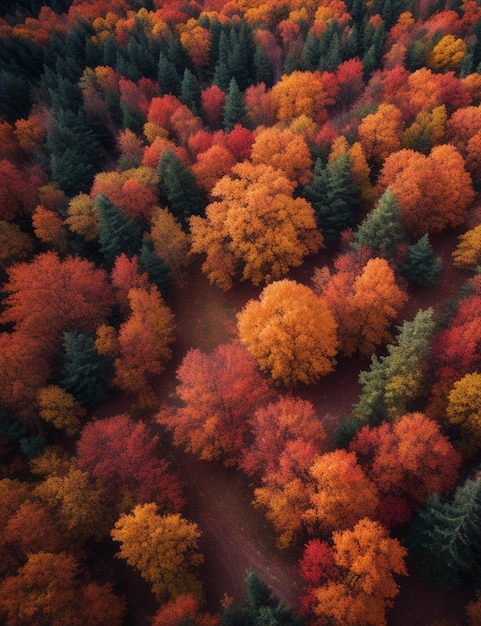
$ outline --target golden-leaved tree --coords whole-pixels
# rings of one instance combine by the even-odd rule
[[[217,199],[206,207],[206,217],[193,216],[190,221],[193,253],[206,254],[203,270],[212,282],[227,290],[232,286],[234,277],[240,276],[241,280],[249,280],[256,285],[284,277],[290,268],[299,266],[306,255],[317,252],[322,245],[322,236],[317,229],[313,208],[305,199],[292,197],[295,185],[282,171],[263,164],[257,165],[243,161],[232,168],[233,174],[222,178],[212,190],[212,196]]]
[[[241,341],[257,361],[261,370],[268,372],[275,381],[279,381],[289,388],[299,383],[310,384],[333,370],[338,346],[337,333],[337,325],[325,299],[317,296],[308,287],[291,280],[284,279],[268,285],[263,291],[259,300],[250,300],[238,315],[238,330]]]

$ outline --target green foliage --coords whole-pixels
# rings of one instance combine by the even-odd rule
[[[139,259],[139,263],[141,270],[147,273],[151,282],[157,286],[161,294],[165,296],[168,290],[169,282],[169,269],[166,263],[156,254],[150,241],[144,241],[140,250]]]
[[[40,456],[43,452],[47,443],[45,438],[39,435],[32,435],[34,436],[27,437],[20,439],[20,451],[24,454],[30,459]]]
[[[271,591],[267,585],[259,578],[255,572],[251,570],[247,570],[245,579],[246,589],[246,599],[242,605],[232,604],[225,609],[222,616],[222,626],[302,626],[303,622],[295,617],[293,613],[285,607],[273,596]]]
[[[164,154],[161,160],[157,171],[159,178],[159,194],[161,201],[165,202],[175,217],[185,224],[191,215],[198,215],[202,213],[205,207],[205,196],[198,186],[192,173],[179,159],[174,152],[168,150]]]
[[[187,68],[186,68],[183,75],[182,84],[181,82],[180,98],[181,102],[187,105],[194,115],[200,115],[201,110],[200,105],[201,91],[199,82],[192,72]]]
[[[428,367],[428,357],[430,353],[430,340],[435,327],[433,319],[433,310],[430,308],[425,311],[419,311],[412,321],[405,321],[399,330],[397,337],[397,344],[387,346],[388,355],[379,357],[372,355],[370,370],[360,372],[359,380],[363,387],[358,403],[354,406],[353,415],[363,422],[368,422],[373,425],[378,424],[387,417],[393,419],[414,410],[416,401],[423,391],[425,378]]]
[[[113,363],[110,358],[99,354],[96,348],[94,338],[84,333],[76,332],[64,333],[62,377],[59,385],[68,392],[73,394],[78,402],[85,407],[92,407],[109,396],[108,384],[114,373]]]
[[[245,115],[243,96],[234,77],[230,81],[226,101],[224,107],[224,117],[223,124],[226,131],[232,130],[236,123],[241,123]]]
[[[360,201],[359,191],[355,185],[353,178],[348,154],[344,153],[331,162],[324,168],[321,159],[317,159],[314,169],[314,176],[312,182],[304,188],[304,195],[312,204],[319,222],[320,227],[326,242],[333,242],[338,241],[342,231],[350,227],[354,227],[356,223],[356,215]]]
[[[440,258],[434,256],[433,250],[429,240],[427,232],[413,245],[409,246],[406,260],[401,267],[401,272],[408,281],[417,285],[429,286],[433,286],[438,282],[440,273],[442,268],[442,263]]]
[[[158,66],[157,79],[163,93],[169,93],[177,96],[180,93],[181,79],[174,64],[173,64],[164,53],[160,53],[159,57]]]
[[[481,478],[478,474],[476,479],[468,480],[457,488],[451,500],[443,500],[436,494],[431,497],[423,508],[412,520],[407,537],[407,542],[410,558],[416,567],[427,580],[437,585],[451,584],[459,586],[469,584],[477,588],[481,587],[481,538],[479,532],[481,521]]]
[[[398,246],[403,240],[403,233],[401,224],[399,204],[389,187],[379,200],[376,206],[366,217],[360,225],[356,233],[354,241],[359,246],[366,246],[373,250],[376,255],[388,259],[393,257],[396,253]]]
[[[116,257],[123,253],[131,256],[139,251],[142,244],[142,227],[114,205],[104,196],[101,195],[96,198],[96,205],[98,210],[99,222],[99,242],[100,250],[103,255],[106,262],[109,266],[113,266]]]

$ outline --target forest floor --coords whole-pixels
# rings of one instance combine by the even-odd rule
[[[292,608],[296,608],[301,583],[296,571],[296,564],[301,555],[302,548],[281,551],[276,548],[274,531],[261,512],[252,506],[253,486],[245,474],[217,463],[201,461],[180,450],[174,450],[171,460],[185,486],[188,505],[185,513],[202,530],[201,547],[206,559],[201,572],[204,581],[209,610],[217,611],[224,595],[240,601],[244,595],[245,569],[254,569],[279,599]],[[195,263],[189,267],[187,281],[171,290],[167,301],[176,315],[177,338],[174,348],[174,357],[158,383],[157,390],[160,401],[166,403],[175,391],[175,372],[187,351],[193,347],[209,353],[220,344],[231,341],[236,335],[236,315],[248,300],[257,297],[262,289],[244,283],[227,292],[211,285],[202,273],[200,263]],[[467,599],[464,593],[433,590],[414,574],[402,581],[400,594],[388,615],[388,626],[425,626],[435,619],[448,618],[450,624],[456,624],[454,615],[461,615]],[[325,377],[316,385],[296,390],[296,394],[314,403],[328,433],[332,433],[340,421],[348,416],[360,393],[359,372],[369,367],[369,359],[341,359],[333,373]],[[467,275],[452,268],[451,253],[458,239],[452,232],[431,240],[437,255],[443,259],[443,269],[439,285],[434,289],[411,289],[409,300],[400,315],[400,320],[412,319],[418,310],[433,306],[437,315],[441,314],[443,305],[456,296]],[[290,278],[308,284],[315,267],[327,262],[327,258],[322,253],[291,273]]]

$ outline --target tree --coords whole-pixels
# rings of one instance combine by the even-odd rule
[[[196,163],[192,166],[192,170],[196,178],[198,183],[209,195],[215,185],[223,176],[228,174],[236,161],[235,157],[227,147],[221,144],[214,143],[211,147],[198,155]]]
[[[457,488],[452,498],[448,500],[442,499],[435,493],[412,520],[407,537],[407,545],[411,560],[425,579],[437,585],[452,584],[459,586],[469,584],[478,587],[481,579],[480,561],[481,551],[481,544],[479,536],[479,525],[481,518],[481,481],[479,477],[466,481]]]
[[[192,594],[186,594],[178,596],[162,605],[155,614],[152,621],[152,626],[178,626],[182,624],[196,626],[219,626],[220,620],[219,616],[212,616],[200,612],[200,603]]]
[[[39,204],[34,211],[32,217],[32,223],[36,237],[44,243],[57,249],[61,252],[65,253],[67,248],[67,234],[63,224],[63,219],[54,211],[47,209]]]
[[[56,553],[41,551],[29,555],[26,564],[19,569],[17,575],[6,578],[0,584],[0,611],[7,626],[63,626],[68,623],[74,626],[85,624],[94,624],[100,626],[118,626],[122,624],[125,611],[125,601],[114,594],[110,584],[100,585],[96,583],[87,584],[82,580],[80,569],[74,557],[64,552]]]
[[[408,247],[407,258],[401,267],[401,272],[408,281],[417,285],[432,286],[438,282],[439,277],[442,267],[442,263],[440,257],[434,257],[433,249],[430,243],[428,234],[426,233],[414,244]]]
[[[185,356],[177,372],[178,383],[175,396],[181,401],[181,406],[172,411],[164,409],[156,417],[157,421],[168,426],[173,432],[174,442],[206,460],[221,459],[227,464],[238,463],[250,438],[250,418],[258,408],[273,398],[273,393],[266,382],[256,370],[256,362],[240,344],[236,342],[218,346],[211,355],[204,354],[198,349],[192,349]]]
[[[312,443],[318,453],[324,451],[326,436],[323,426],[310,402],[298,398],[284,397],[275,402],[256,410],[251,420],[251,429],[253,436],[253,441],[245,451],[242,461],[242,469],[249,474],[256,474],[260,476],[273,472],[277,469],[280,457],[287,443],[299,439]]]
[[[246,570],[245,584],[246,586],[246,597],[242,605],[231,603],[222,613],[222,626],[233,626],[237,625],[242,626],[246,625],[253,626],[273,625],[280,626],[300,626],[301,622],[295,618],[293,612],[283,605],[273,594],[269,588],[258,576],[254,570]]]
[[[191,570],[203,562],[203,556],[199,553],[197,544],[200,534],[197,525],[178,514],[158,515],[156,503],[135,506],[131,513],[121,515],[111,533],[112,538],[121,544],[117,556],[126,560],[128,564],[138,570],[140,574],[151,586],[158,599],[169,600],[188,593],[199,599],[201,592],[201,584]]]
[[[301,115],[304,115],[318,122],[322,117],[326,103],[327,98],[325,89],[319,72],[299,71],[293,71],[292,73],[283,75],[279,81],[275,84],[271,91],[272,96],[277,110],[277,119],[280,121],[291,120]]]
[[[141,422],[135,422],[126,415],[117,415],[107,419],[91,421],[83,429],[77,444],[77,466],[82,470],[88,472],[91,477],[102,481],[110,493],[115,492],[119,500],[132,498],[139,503],[154,502],[163,510],[174,512],[179,510],[183,504],[182,490],[178,478],[169,470],[169,464],[158,456],[157,451],[158,437],[152,437],[146,425]]]
[[[34,248],[34,239],[21,230],[18,225],[4,220],[0,220],[0,268],[5,269],[9,264],[23,260],[31,254]]]
[[[39,390],[38,395],[38,401],[40,412],[40,416],[47,422],[51,423],[57,428],[64,429],[67,436],[73,436],[80,430],[81,424],[81,420],[85,414],[85,410],[75,401],[75,397],[61,388],[55,385],[50,385]]]
[[[383,190],[390,186],[400,205],[403,222],[410,233],[415,236],[421,236],[425,233],[438,233],[448,226],[458,226],[463,220],[468,206],[474,197],[471,178],[465,167],[464,159],[453,145],[446,144],[433,147],[429,156],[409,150],[403,150],[394,153],[385,160],[378,182],[379,189]]]
[[[463,443],[467,450],[477,451],[481,445],[481,412],[480,408],[481,392],[481,374],[477,372],[466,374],[460,379],[454,383],[448,397],[448,404],[446,410],[447,417],[450,423],[455,425],[459,430]]]
[[[341,449],[317,457],[309,469],[313,482],[313,491],[310,495],[310,503],[302,515],[303,522],[308,529],[309,537],[351,527],[364,517],[373,517],[378,504],[378,496],[376,486],[366,475],[357,460],[355,454]]]
[[[194,177],[191,171],[184,165],[173,151],[167,149],[162,156],[157,172],[159,177],[159,193],[161,200],[165,199],[168,207],[176,218],[185,224],[190,216],[202,213],[205,204],[205,200],[203,194],[197,185]]]
[[[456,267],[463,269],[473,269],[481,264],[481,224],[469,230],[459,237],[459,241],[453,254],[453,262]]]
[[[397,107],[392,104],[386,103],[381,103],[375,113],[370,113],[363,118],[359,126],[359,135],[361,144],[368,160],[381,163],[392,153],[400,149],[401,145],[401,134],[403,130],[403,124],[402,113]]]
[[[338,337],[341,351],[348,356],[352,356],[355,352],[368,356],[384,341],[391,339],[389,329],[408,296],[397,286],[394,273],[385,259],[375,258],[368,260],[366,264],[353,271],[349,269],[339,271],[330,278],[325,286],[319,292],[326,300],[338,325]]]
[[[144,240],[140,249],[139,257],[139,263],[140,269],[147,274],[150,282],[151,283],[156,286],[162,296],[167,295],[169,284],[169,268],[165,262],[160,256],[156,254],[151,241],[148,237],[144,236]]]
[[[328,623],[334,626],[386,626],[385,610],[390,607],[399,590],[394,575],[407,575],[405,564],[406,551],[397,540],[391,538],[385,528],[377,522],[364,518],[358,522],[352,530],[334,532],[332,536],[333,548],[316,540],[308,544],[301,565],[301,571],[308,574],[307,579],[308,584],[306,597],[302,599],[303,614],[310,618],[314,617],[317,623]]]
[[[377,424],[387,417],[391,419],[402,416],[414,408],[414,402],[423,391],[425,378],[430,352],[430,340],[434,330],[433,309],[428,309],[424,311],[419,311],[412,321],[405,321],[399,329],[397,337],[397,344],[387,346],[388,355],[379,357],[372,355],[370,369],[360,373],[359,380],[363,387],[358,403],[354,406],[353,414],[362,421]]]
[[[242,123],[244,117],[246,112],[245,110],[243,94],[240,90],[236,80],[233,76],[230,81],[224,106],[224,111],[223,126],[226,131],[231,131],[236,123]]]
[[[208,125],[212,128],[216,129],[220,128],[223,117],[226,100],[226,93],[214,83],[201,91],[201,105],[203,117]]]
[[[193,252],[208,254],[202,268],[211,281],[226,289],[232,287],[232,279],[240,272],[242,280],[250,280],[256,285],[284,276],[290,268],[300,265],[306,255],[316,252],[322,244],[322,238],[316,227],[312,208],[303,198],[293,198],[294,184],[286,178],[283,172],[264,165],[255,165],[245,162],[232,167],[232,175],[223,177],[212,190],[212,196],[219,199],[207,206],[205,218],[194,216],[190,221]]]
[[[128,295],[131,311],[129,318],[120,326],[118,338],[120,350],[120,355],[115,361],[116,375],[114,381],[120,388],[135,393],[141,405],[150,406],[154,401],[153,390],[148,377],[162,372],[165,364],[171,357],[172,352],[170,346],[174,339],[174,317],[155,285],[147,289],[131,289]]]
[[[336,322],[324,298],[319,298],[307,287],[287,279],[269,284],[263,291],[259,301],[250,300],[238,315],[238,330],[240,339],[257,361],[261,370],[269,372],[274,381],[279,381],[289,388],[299,383],[308,384],[312,383],[333,370],[338,344],[336,333]]]
[[[110,313],[113,302],[113,295],[104,270],[95,267],[93,263],[81,258],[68,256],[62,260],[55,251],[37,255],[32,261],[18,264],[8,270],[9,279],[4,288],[8,295],[4,301],[5,308],[1,316],[1,321],[5,323],[13,323],[17,331],[24,333],[44,346],[48,353],[59,346],[63,332],[77,330],[86,332],[93,331]]]
[[[92,241],[98,238],[99,232],[99,217],[96,205],[95,200],[86,194],[80,193],[72,198],[69,202],[67,212],[68,216],[65,221],[65,223],[71,231],[81,236],[87,241]]]
[[[95,202],[98,213],[98,237],[100,250],[103,255],[108,266],[112,266],[116,258],[123,253],[130,255],[137,253],[141,247],[142,237],[142,229],[141,225],[126,214],[103,195],[97,195]]]
[[[62,376],[59,384],[66,391],[72,394],[81,405],[87,407],[92,407],[109,396],[108,385],[114,374],[113,362],[109,357],[99,353],[95,344],[95,340],[92,335],[73,331],[65,333],[63,339],[63,353]]]
[[[452,34],[447,34],[435,45],[430,54],[428,60],[428,65],[432,70],[444,71],[457,70],[461,64],[466,54],[466,44],[462,38],[457,38]]]
[[[355,234],[354,241],[359,246],[366,246],[372,250],[377,256],[388,259],[394,257],[399,246],[403,239],[403,232],[401,222],[401,215],[398,203],[390,188],[387,188],[372,210],[368,214],[359,226]]]
[[[274,126],[263,130],[258,133],[252,146],[251,159],[255,165],[264,164],[283,171],[288,179],[298,184],[307,184],[311,178],[312,161],[307,143],[301,134],[296,134],[289,128],[282,128]]]
[[[403,524],[408,521],[414,511],[425,502],[431,493],[448,494],[456,482],[461,459],[448,440],[441,432],[439,425],[421,413],[410,413],[391,424],[385,422],[377,427],[366,426],[359,431],[350,444],[349,449],[355,452],[362,466],[379,491],[380,496],[379,500],[378,517],[385,525]]]
[[[63,545],[77,551],[82,550],[88,540],[100,541],[106,534],[112,522],[112,514],[109,510],[105,492],[91,481],[87,473],[76,468],[72,465],[67,474],[62,476],[50,475],[33,489],[35,496],[46,505],[53,515],[62,539]]]
[[[180,277],[182,268],[188,264],[189,260],[190,248],[189,241],[180,224],[168,209],[159,208],[153,216],[150,237],[153,244],[155,253],[165,262],[169,269]]]
[[[110,275],[112,284],[114,289],[118,305],[123,314],[127,315],[129,311],[128,298],[129,291],[134,288],[141,288],[148,289],[149,285],[149,277],[147,273],[140,270],[138,256],[134,255],[130,259],[124,252],[116,258]]]
[[[188,106],[194,115],[200,115],[201,88],[199,82],[193,73],[187,68],[185,68],[182,81],[181,80],[180,98],[181,102],[187,106]]]

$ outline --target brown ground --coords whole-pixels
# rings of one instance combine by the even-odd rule
[[[198,524],[203,533],[201,545],[205,558],[202,574],[205,584],[209,609],[216,611],[224,594],[237,599],[243,598],[245,570],[251,567],[270,586],[278,598],[291,607],[296,607],[300,582],[294,568],[302,550],[280,551],[275,548],[275,537],[271,525],[251,504],[253,487],[242,473],[215,463],[203,462],[178,450],[173,453],[173,461],[184,483],[189,503],[186,515]],[[188,349],[196,347],[208,352],[235,336],[235,315],[250,298],[256,298],[261,290],[248,285],[241,285],[226,293],[210,285],[197,264],[189,268],[188,282],[172,291],[168,301],[176,316],[178,338],[174,347],[174,358],[157,386],[160,401],[166,402],[175,389],[175,371]],[[360,371],[369,367],[369,360],[344,359],[339,362],[335,372],[323,379],[319,384],[298,391],[299,395],[313,402],[328,431],[332,432],[341,419],[347,416],[360,391],[358,376]],[[413,574],[403,585],[394,607],[389,614],[389,626],[424,626],[432,620],[458,613],[467,601],[463,594],[439,592],[430,588]],[[438,314],[444,302],[455,296],[466,275],[451,268],[450,256],[457,239],[450,233],[433,240],[437,253],[445,260],[439,288],[432,290],[414,289],[400,319],[411,319],[419,309],[434,306]],[[326,261],[321,255],[293,273],[294,279],[308,283],[315,265]]]

